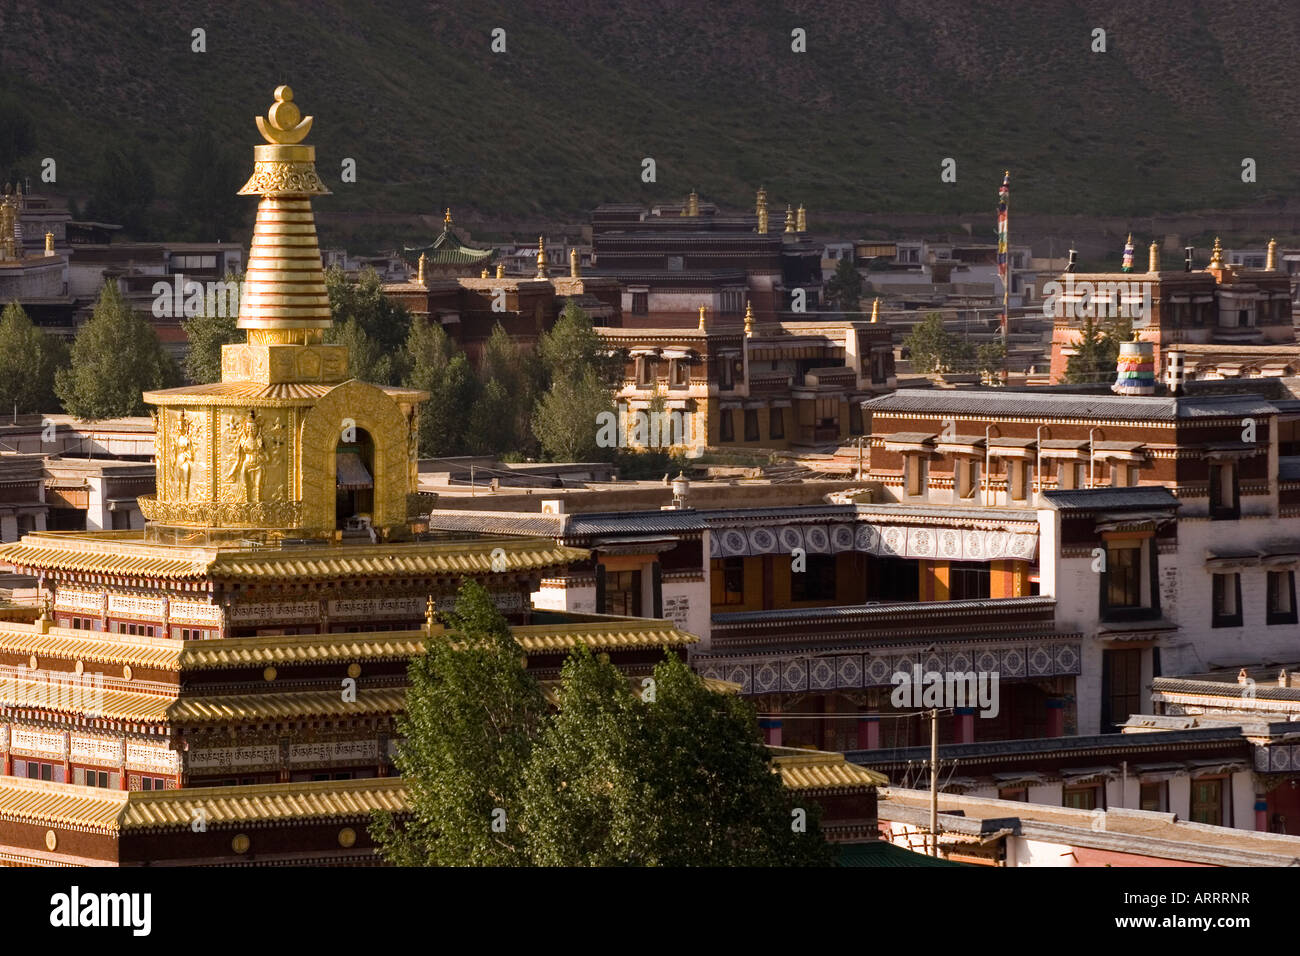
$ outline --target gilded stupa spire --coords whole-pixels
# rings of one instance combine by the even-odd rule
[[[332,325],[310,197],[330,194],[315,170],[315,147],[300,144],[310,130],[313,117],[302,117],[290,87],[282,85],[274,91],[275,100],[265,117],[256,117],[256,125],[267,143],[255,146],[255,172],[238,194],[261,195],[240,303],[238,327],[248,330],[249,343],[305,343],[319,340],[321,330]]]
[[[544,244],[544,237],[539,236],[537,260],[536,258],[537,269],[536,278],[544,279],[548,277],[548,261]]]

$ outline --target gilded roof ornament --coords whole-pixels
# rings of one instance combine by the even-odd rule
[[[290,145],[300,143],[310,131],[314,118],[310,116],[302,118],[299,108],[293,101],[293,91],[288,85],[280,85],[274,91],[274,102],[268,110],[266,119],[260,116],[256,117],[256,125],[264,138],[269,144]]]

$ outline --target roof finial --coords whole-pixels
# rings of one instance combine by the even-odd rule
[[[256,124],[259,130],[268,143],[282,145],[298,144],[305,138],[311,128],[313,117],[302,118],[298,107],[293,102],[293,92],[288,85],[280,85],[274,91],[274,102],[268,110],[266,119],[260,116],[256,117]]]
[[[1212,256],[1207,268],[1212,269],[1222,269],[1224,264],[1222,260],[1222,251],[1220,238],[1216,236],[1214,242],[1212,250]]]
[[[873,299],[871,318],[870,321],[877,324],[879,315],[879,296]]]
[[[570,277],[575,278],[580,277],[580,265],[578,252],[576,248],[572,248],[569,255],[570,265]]]
[[[445,230],[449,229],[453,222],[449,206],[448,208],[446,206],[444,216],[444,228]]]
[[[795,233],[795,215],[791,206],[787,204],[784,233]]]
[[[418,262],[418,283],[425,286],[426,282],[425,272],[427,257],[425,253],[421,252]]]
[[[699,217],[699,198],[696,190],[692,189],[688,197],[686,215],[692,217]]]
[[[496,266],[496,278],[505,278],[505,267],[504,262],[498,262]]]
[[[1277,243],[1277,239],[1273,238],[1268,242],[1266,263],[1265,268],[1270,271],[1276,271],[1277,267],[1276,261]]]
[[[539,235],[538,244],[538,252],[536,261],[537,265],[537,271],[536,278],[547,278],[547,274],[548,262],[544,245],[544,238]]]
[[[699,307],[699,320],[698,329],[702,331],[706,329],[706,319],[707,309],[706,305],[702,304]]]
[[[760,186],[756,198],[757,234],[764,235],[768,233],[768,222],[767,193],[764,187]]]
[[[752,306],[752,301],[747,301],[744,319],[744,330],[747,337],[752,336],[754,327],[754,318]]]
[[[807,227],[806,210],[802,203],[798,208],[796,216],[796,232],[803,233],[807,231]]]
[[[56,255],[54,243],[55,238],[52,231],[47,231],[45,235],[45,255],[51,256]]]
[[[1159,247],[1157,242],[1153,240],[1150,244],[1149,249],[1149,265],[1148,272],[1155,273],[1159,271]]]

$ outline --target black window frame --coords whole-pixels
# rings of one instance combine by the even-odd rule
[[[1295,572],[1291,570],[1269,570],[1267,581],[1266,604],[1267,613],[1266,625],[1274,625],[1293,624],[1300,623],[1300,617],[1297,613],[1295,596]],[[1275,598],[1278,592],[1274,588],[1280,583],[1289,597],[1289,611],[1281,612],[1275,610]]]
[[[1212,628],[1241,627],[1243,622],[1241,591],[1241,572],[1224,571],[1212,573],[1211,590],[1211,624]],[[1232,578],[1233,582],[1235,599],[1235,609],[1231,614],[1226,614],[1221,611],[1220,598],[1220,579]]]

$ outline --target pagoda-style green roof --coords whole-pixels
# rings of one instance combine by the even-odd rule
[[[404,253],[416,254],[425,253],[427,265],[473,265],[481,263],[486,264],[494,255],[495,250],[475,248],[465,245],[448,225],[444,230],[432,243],[417,247],[404,247]]]

